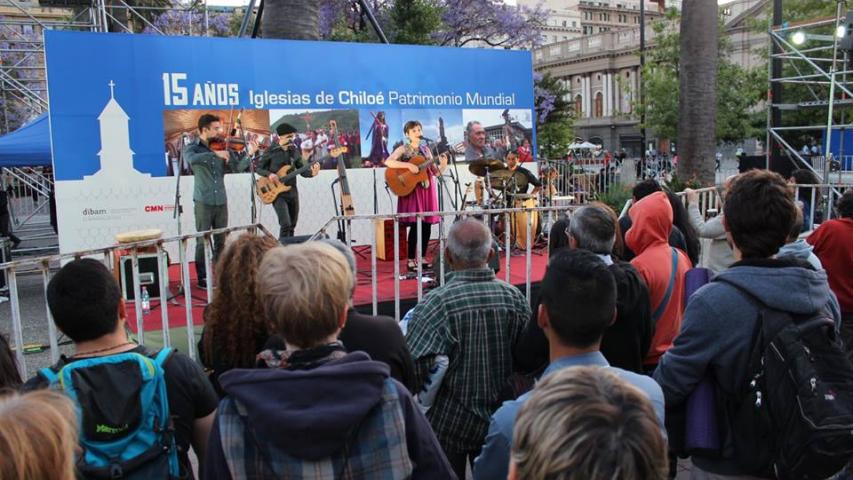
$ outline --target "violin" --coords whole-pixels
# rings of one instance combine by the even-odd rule
[[[211,150],[216,151],[223,151],[230,150],[239,153],[243,152],[246,148],[246,143],[243,139],[234,137],[224,138],[226,137],[213,137],[208,140],[208,145]]]

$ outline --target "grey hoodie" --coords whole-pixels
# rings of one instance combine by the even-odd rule
[[[717,276],[714,281],[700,289],[690,297],[684,316],[681,332],[675,340],[673,347],[662,356],[654,377],[663,389],[668,409],[681,405],[701,380],[707,376],[713,378],[723,394],[734,395],[739,392],[745,380],[759,306],[736,287],[749,292],[771,308],[798,314],[810,314],[827,305],[836,323],[840,323],[840,310],[836,299],[829,289],[825,272],[814,270],[801,260],[786,257],[779,259],[750,260],[737,263]],[[711,460],[693,455],[694,463],[703,470],[726,475],[742,474],[734,462],[729,438],[721,460]]]
[[[787,256],[791,256],[806,261],[816,270],[824,270],[820,260],[813,252],[813,246],[809,244],[802,238],[781,247],[777,255],[777,258]]]

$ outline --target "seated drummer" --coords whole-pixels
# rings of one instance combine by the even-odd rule
[[[523,188],[524,191],[518,191],[512,192],[518,194],[527,194],[530,185],[534,186],[533,191],[529,194],[536,195],[541,189],[542,185],[539,179],[530,171],[520,165],[519,159],[517,153],[513,152],[509,152],[506,156],[506,161],[507,169],[513,172],[517,172],[524,175],[527,180]],[[519,186],[521,186],[522,182],[518,182]]]

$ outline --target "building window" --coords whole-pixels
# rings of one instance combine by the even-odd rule
[[[601,76],[599,73],[597,76],[597,80],[601,81],[599,80],[601,80]]]
[[[564,19],[562,22],[562,26],[565,27],[567,26],[567,23]]]
[[[603,116],[603,96],[601,92],[598,92],[595,97],[594,101],[594,105],[593,116],[599,118]]]
[[[572,21],[572,27],[576,27],[577,25],[576,26],[576,21]]]
[[[574,104],[574,108],[576,115],[577,119],[583,116],[583,109],[582,96],[578,94],[575,98]]]

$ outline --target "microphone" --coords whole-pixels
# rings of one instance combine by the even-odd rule
[[[435,141],[434,140],[429,138],[422,135],[419,138],[424,141],[430,143],[435,143]]]

